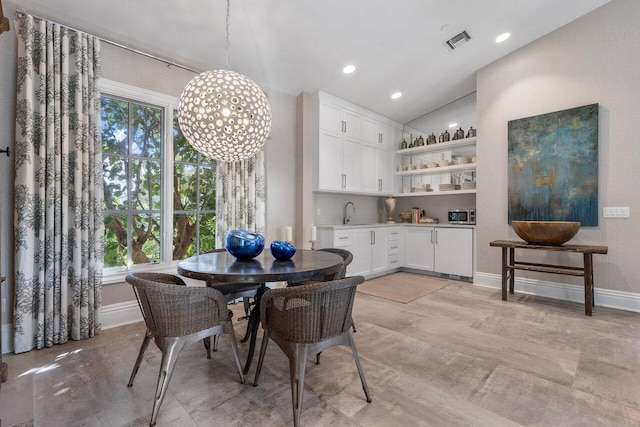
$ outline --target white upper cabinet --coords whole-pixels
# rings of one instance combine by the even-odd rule
[[[335,102],[320,100],[320,129],[343,134],[348,137],[360,140],[362,139],[363,115],[345,106],[340,105]]]
[[[363,141],[365,144],[372,145],[387,149],[397,149],[402,137],[402,132],[400,124],[390,124],[380,120],[370,117],[365,117],[363,123]]]
[[[393,191],[394,168],[393,159],[393,151],[401,138],[401,124],[394,122],[335,97],[318,91],[314,96],[317,110],[317,181],[316,190],[321,191],[340,192],[360,194],[373,194],[390,195]]]

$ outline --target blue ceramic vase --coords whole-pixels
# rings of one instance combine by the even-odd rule
[[[230,230],[226,237],[226,248],[229,253],[240,260],[249,260],[259,255],[263,251],[265,243],[264,237],[260,234],[245,230]]]
[[[270,245],[270,249],[273,256],[279,261],[284,261],[288,260],[295,254],[296,250],[295,246],[293,244],[283,241],[273,241]]]

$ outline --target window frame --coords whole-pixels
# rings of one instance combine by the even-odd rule
[[[161,223],[161,259],[166,261],[143,264],[135,264],[127,266],[107,267],[103,268],[103,284],[123,283],[127,275],[133,272],[140,271],[167,272],[175,274],[179,260],[172,260],[173,242],[173,204],[166,201],[172,199],[172,179],[174,171],[173,162],[173,118],[174,110],[178,110],[179,98],[126,84],[102,78],[99,84],[101,95],[122,98],[132,102],[138,102],[162,109],[164,135],[161,150],[162,161],[161,166],[163,171],[161,180],[162,192],[160,219]],[[97,123],[101,123],[101,117],[97,117]]]

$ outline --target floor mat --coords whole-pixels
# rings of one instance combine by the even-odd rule
[[[407,303],[438,290],[448,285],[450,281],[443,279],[422,275],[407,273],[398,273],[369,280],[357,287],[358,292],[402,303]]]

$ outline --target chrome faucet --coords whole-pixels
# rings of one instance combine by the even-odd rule
[[[351,218],[350,216],[347,216],[347,209],[350,204],[352,208],[352,212],[355,213],[355,207],[353,203],[354,202],[349,201],[347,202],[346,202],[344,206],[343,217],[343,224],[347,224],[350,222]]]

